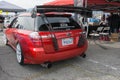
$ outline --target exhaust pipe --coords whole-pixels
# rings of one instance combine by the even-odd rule
[[[86,54],[84,52],[81,56],[82,58],[86,58]]]
[[[48,68],[48,69],[52,67],[52,64],[49,62],[45,63],[40,65],[43,67]]]

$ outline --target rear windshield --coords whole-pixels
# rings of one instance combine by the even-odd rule
[[[48,31],[49,29],[48,30],[49,26],[48,28],[50,22],[50,24],[53,30],[70,30],[77,29],[81,29],[80,25],[72,18],[70,17],[45,17],[47,18],[43,17],[39,17],[37,18],[38,30],[41,31]]]

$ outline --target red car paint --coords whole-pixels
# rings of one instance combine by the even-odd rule
[[[35,30],[30,30],[19,27],[18,29],[17,25],[15,28],[14,25],[15,22],[12,23],[12,25],[4,30],[4,32],[8,41],[8,45],[9,44],[14,48],[12,49],[16,50],[16,44],[19,43],[20,43],[21,49],[22,49],[22,53],[24,57],[24,63],[27,64],[41,64],[47,62],[53,62],[68,59],[73,57],[82,55],[87,49],[88,45],[87,41],[84,36],[85,35],[81,33],[84,31],[80,28],[80,29],[62,30],[44,31],[38,31],[34,29]],[[20,17],[29,16],[29,17],[31,16],[27,14],[21,15],[23,16],[19,15],[17,19]],[[63,17],[71,17],[63,14],[60,15]],[[81,39],[84,41],[82,42],[78,41]],[[68,40],[72,42],[71,43],[67,42]],[[53,16],[49,14],[48,16],[52,17],[50,16]],[[52,15],[55,16],[57,17],[57,15]],[[81,43],[80,44],[80,45],[77,44]],[[27,19],[26,22],[27,24]],[[62,24],[61,22],[60,24]],[[62,16],[63,15],[65,16]]]

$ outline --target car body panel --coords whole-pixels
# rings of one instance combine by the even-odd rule
[[[21,45],[22,53],[24,57],[24,63],[29,64],[41,64],[47,62],[53,62],[61,60],[68,59],[73,57],[82,55],[87,49],[88,45],[87,41],[84,37],[83,31],[80,27],[80,29],[66,30],[62,30],[42,31],[28,30],[24,28],[18,27],[18,24],[17,27],[12,27],[14,25],[10,25],[12,26],[7,28],[4,31],[4,33],[6,36],[11,46],[16,50],[16,46],[18,42]],[[39,37],[40,38],[36,39],[36,36],[33,36],[32,32],[33,33],[38,33],[37,37]],[[81,39],[83,40],[83,44],[81,46],[81,44],[79,45]],[[36,46],[36,43],[38,45],[40,46]],[[33,38],[34,37],[35,37],[35,41]],[[31,33],[32,34],[32,38],[31,35]],[[27,27],[29,27],[28,25]],[[26,22],[27,24],[27,21]]]
[[[32,53],[29,53],[34,55],[29,55],[29,60],[27,59],[25,59],[25,63],[29,64],[27,63],[36,64],[40,64],[44,62],[54,62],[58,61],[72,58],[83,54],[84,52],[85,51],[86,51],[88,46],[87,41],[86,41],[85,45],[83,47],[79,48],[72,49],[70,50],[58,51],[54,53],[48,54],[46,54],[43,48],[38,48],[40,49],[35,48],[37,49],[31,49],[33,48],[29,49],[32,50],[30,52]]]
[[[77,48],[77,43],[78,45],[79,36],[82,34],[80,34],[82,31],[78,29],[79,30],[73,30],[63,31],[65,32],[61,31],[55,31],[52,33],[56,35],[54,35],[55,37],[57,42],[56,42],[58,49],[59,47],[58,51],[62,51],[72,49]],[[40,35],[44,35],[42,37],[43,46],[45,50],[46,53],[52,53],[56,51],[54,48],[53,42],[52,41],[52,37],[49,36],[51,36],[50,33],[51,32],[40,32]],[[72,43],[66,44],[64,45],[62,41],[65,39],[72,39]]]

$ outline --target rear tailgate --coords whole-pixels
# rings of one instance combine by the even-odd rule
[[[42,39],[43,46],[46,53],[53,53],[57,51],[61,51],[77,48],[78,47],[79,39],[79,37],[82,35],[80,33],[83,31],[80,29],[75,29],[77,30],[73,30],[61,31],[56,31],[52,32],[52,34],[49,32],[41,32],[39,33]]]

